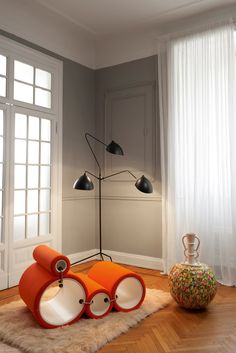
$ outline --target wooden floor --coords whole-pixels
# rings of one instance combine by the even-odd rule
[[[168,307],[161,310],[142,321],[135,327],[129,330],[129,332],[118,337],[99,351],[99,353],[200,353],[236,353],[236,288],[228,287],[219,285],[218,291],[215,298],[205,311],[195,312],[190,312],[180,308],[173,300]],[[137,268],[125,266],[138,272],[144,279],[148,288],[154,288],[168,291],[167,277],[160,275],[159,271]],[[18,288],[15,287],[7,290],[0,291],[0,305],[4,304],[19,298],[18,292]],[[74,271],[80,271],[86,273],[94,262],[91,262],[74,267]]]

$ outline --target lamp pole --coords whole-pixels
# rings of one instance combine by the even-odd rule
[[[107,146],[106,144],[92,135],[88,133],[86,133],[85,136],[85,138],[93,155],[95,160],[98,167],[99,172],[99,176],[97,177],[99,186],[98,190],[99,208],[99,253],[95,255],[97,255],[99,254],[102,260],[104,260],[103,255],[104,255],[110,258],[111,262],[112,260],[113,259],[109,255],[102,253],[102,220],[101,201],[101,185],[102,177],[101,170],[101,166],[97,158],[89,141],[88,137],[90,137],[97,141],[105,146]]]
[[[100,253],[100,258],[101,256],[102,260],[104,260],[102,252],[102,221],[101,204],[101,182],[102,180],[101,175],[101,171],[99,171],[99,194],[98,192],[99,200],[99,237]]]

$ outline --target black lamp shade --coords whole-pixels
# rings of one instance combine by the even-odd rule
[[[124,153],[120,145],[115,142],[113,140],[107,145],[106,149],[109,153],[119,155],[124,155]]]
[[[144,175],[138,179],[135,184],[136,188],[140,191],[144,193],[151,193],[153,192],[153,188],[151,183]]]
[[[80,178],[76,180],[73,186],[74,189],[81,190],[93,190],[94,188],[93,182],[92,181],[89,176],[85,173],[80,177]]]

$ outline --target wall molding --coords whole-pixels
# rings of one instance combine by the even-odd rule
[[[145,256],[144,255],[132,254],[123,252],[119,252],[108,250],[103,250],[103,252],[111,256],[114,262],[145,268],[158,270],[162,271],[163,269],[163,260],[160,258]],[[67,255],[71,262],[72,263],[78,261],[83,258],[90,256],[100,251],[97,249],[93,249],[91,250],[85,251],[69,255]],[[89,259],[85,261],[83,262],[87,262],[91,260],[92,259]],[[99,259],[99,257],[94,257],[93,259]]]
[[[64,202],[68,202],[68,201],[70,202],[84,200],[94,200],[95,198],[95,196],[69,196],[67,197],[63,197],[62,200]]]
[[[118,201],[122,200],[133,201],[154,201],[161,202],[162,200],[162,199],[161,195],[153,196],[138,197],[134,196],[130,196],[114,195],[104,196],[102,196],[102,200],[111,200]],[[70,202],[86,200],[98,200],[98,196],[79,196],[73,197],[63,197],[62,200],[64,202]]]
[[[104,196],[103,195],[102,200],[112,200],[117,201],[121,200],[136,201],[156,201],[160,202],[162,201],[162,197],[160,196],[152,196],[154,197],[148,196],[144,197],[126,196],[120,196],[112,195],[110,196]]]
[[[137,88],[146,86],[150,86],[155,88],[156,82],[156,80],[147,80],[145,81],[139,81],[131,83],[129,83],[125,85],[117,86],[107,89],[104,96],[105,96],[105,98],[111,93],[121,91],[128,89]]]
[[[155,80],[151,80],[149,81],[138,82],[109,89],[105,92],[104,107],[104,135],[106,140],[111,140],[114,134],[113,117],[114,110],[113,105],[114,102],[121,102],[127,103],[128,100],[132,100],[138,98],[142,100],[143,108],[143,127],[142,136],[144,140],[142,148],[143,157],[137,171],[135,168],[128,168],[135,174],[137,173],[148,174],[150,180],[154,183],[157,168],[156,161],[156,123],[155,100]],[[112,158],[104,152],[103,158],[106,174],[111,174],[116,172],[116,169],[113,169]],[[116,178],[107,181],[111,182],[124,181],[126,182],[130,181],[130,176],[127,174],[123,174]]]

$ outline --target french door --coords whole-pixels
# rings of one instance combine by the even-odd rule
[[[17,284],[22,273],[33,262],[32,253],[35,246],[43,243],[60,250],[61,242],[60,211],[61,207],[61,176],[60,121],[59,96],[58,83],[60,71],[60,65],[41,54],[0,38],[0,290]]]

